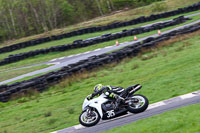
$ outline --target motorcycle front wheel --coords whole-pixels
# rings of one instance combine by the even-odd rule
[[[79,121],[81,125],[88,127],[94,126],[95,125],[99,122],[100,118],[100,117],[99,113],[95,110],[91,110],[90,112],[86,111],[83,111],[79,117]]]
[[[145,96],[138,94],[134,95],[133,94],[130,98],[130,102],[128,104],[128,108],[127,108],[129,112],[134,113],[140,113],[144,111],[148,108],[149,103],[147,98]]]

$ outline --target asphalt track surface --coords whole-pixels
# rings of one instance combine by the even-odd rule
[[[194,104],[199,104],[200,102],[200,91],[197,91],[195,92],[183,95],[166,100],[156,103],[150,105],[146,111],[142,113],[136,114],[132,114],[130,113],[124,116],[121,116],[121,117],[103,121],[100,121],[100,123],[93,127],[84,127],[80,125],[78,125],[64,129],[57,131],[51,133],[95,133],[105,131],[113,128],[122,126],[136,121],[142,119],[155,115],[160,114],[164,112],[172,110],[189,105]]]
[[[157,34],[153,34],[155,35],[146,36],[148,37],[141,38],[136,41],[125,42],[121,43],[117,46],[116,45],[104,47],[105,48],[100,48],[92,51],[88,51],[83,53],[78,54],[64,57],[53,59],[50,61],[39,64],[31,65],[33,66],[27,66],[30,67],[36,66],[44,64],[49,64],[49,65],[53,64],[54,65],[43,69],[38,70],[25,74],[21,75],[17,77],[0,82],[0,85],[15,81],[23,78],[33,76],[37,74],[48,72],[53,70],[58,69],[64,66],[75,63],[81,60],[87,59],[89,57],[96,55],[101,55],[101,54],[113,51],[127,46],[132,44],[135,43],[142,41],[150,37],[156,37],[159,35]],[[186,24],[164,32],[161,33],[163,34],[168,33],[172,31],[176,30],[192,25],[200,22],[200,20],[199,20]],[[189,17],[200,15],[200,13],[197,13],[190,15],[184,17],[190,18]],[[142,27],[145,27],[153,24],[149,24],[144,26]],[[26,68],[28,67],[24,67],[22,68]],[[170,21],[169,19],[168,21]]]

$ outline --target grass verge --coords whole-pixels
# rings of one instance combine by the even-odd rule
[[[196,133],[200,131],[200,120],[198,116],[200,116],[200,104],[193,104],[195,105],[191,105],[184,107],[171,111],[167,112],[141,120],[135,122],[124,126],[115,128],[111,130],[106,131],[103,133],[130,133],[134,132],[139,133],[182,133]],[[192,114],[191,112],[192,110]]]
[[[95,71],[74,76],[69,79],[65,80],[59,84],[50,88],[49,90],[42,93],[25,97],[6,103],[0,103],[0,132],[6,131],[10,133],[24,133],[31,132],[36,133],[38,132],[45,133],[72,126],[78,123],[78,117],[80,113],[83,100],[87,95],[93,92],[92,88],[99,83],[106,84],[104,85],[110,84],[114,86],[120,86],[127,87],[133,84],[139,83],[143,85],[143,89],[140,90],[139,93],[147,96],[151,103],[157,102],[166,99],[194,91],[199,90],[200,82],[200,64],[198,61],[200,58],[199,49],[200,51],[200,39],[199,32],[188,35],[185,35],[185,37],[177,37],[174,39],[168,41],[162,42],[158,48],[152,49],[152,51],[147,51],[137,57],[123,60],[119,65],[113,64]],[[187,36],[189,39],[184,38]]]
[[[36,66],[28,68],[24,68],[15,70],[11,70],[6,72],[0,72],[0,82],[5,80],[13,78],[24,74],[38,70],[52,66],[50,65],[39,65],[41,66]]]
[[[89,21],[83,22],[78,24],[67,26],[66,28],[58,29],[53,30],[42,34],[36,35],[31,36],[22,38],[21,39],[8,41],[2,44],[1,45],[1,46],[10,45],[12,44],[30,40],[42,37],[59,34],[68,32],[85,27],[95,26],[100,25],[105,25],[113,22],[120,21],[126,21],[142,16],[147,16],[151,14],[154,14],[166,11],[174,10],[175,9],[185,7],[192,4],[199,2],[199,0],[164,0],[166,1],[156,2],[150,5],[134,9],[127,10],[122,11],[118,11],[114,12],[109,15],[104,16],[95,18]]]
[[[36,74],[36,75],[24,77],[25,78],[19,79],[8,83],[6,84],[10,84],[23,81],[26,80],[28,80],[35,77],[46,74],[47,73],[58,70],[60,69],[55,69],[45,72]],[[36,69],[38,70],[42,69],[41,67],[40,69]],[[51,65],[47,66],[48,67]],[[24,74],[26,74],[25,72]],[[15,77],[16,77],[16,76],[15,75]]]

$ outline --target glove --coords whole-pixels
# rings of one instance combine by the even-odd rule
[[[91,94],[87,96],[87,100],[93,99],[92,98],[92,94]]]

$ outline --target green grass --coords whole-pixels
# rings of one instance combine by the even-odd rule
[[[48,61],[52,59],[61,57],[66,56],[77,54],[85,52],[92,50],[94,50],[98,48],[102,48],[108,46],[115,45],[115,40],[111,40],[113,41],[103,42],[105,43],[99,43],[99,44],[86,47],[82,48],[74,49],[62,52],[53,52],[48,54],[35,56],[35,57],[28,58],[24,60],[2,66],[0,66],[0,68],[1,70],[12,69],[25,66],[26,65],[30,65],[42,63]],[[172,29],[178,26],[179,26],[195,21],[199,19],[199,16],[195,16],[191,18],[193,19],[181,24],[170,27],[162,29],[161,31],[164,31]],[[155,34],[157,33],[157,29],[156,31],[153,31],[138,35],[136,36],[139,38],[140,38]],[[130,37],[126,37],[118,39],[119,42],[121,43],[127,41],[131,41],[133,40],[133,36],[128,36]]]
[[[200,38],[199,33],[195,35],[190,35],[191,38],[183,41],[178,40],[178,42],[165,47],[162,47],[130,59],[126,59],[117,65],[110,65],[108,66],[89,73],[85,73],[64,81],[57,85],[52,87],[43,93],[21,98],[16,100],[5,103],[0,103],[0,132],[6,131],[10,133],[25,133],[29,132],[36,133],[45,133],[72,126],[79,123],[78,121],[78,117],[81,111],[82,102],[87,95],[93,92],[93,88],[96,84],[101,83],[105,85],[109,85],[127,87],[134,84],[139,83],[143,85],[143,87],[138,93],[142,94],[148,97],[150,103],[157,102],[166,99],[198,90],[200,89],[200,64],[198,60],[200,59]],[[188,116],[187,119],[191,119]],[[143,130],[149,130],[148,128]]]
[[[2,81],[16,77],[24,74],[38,70],[45,68],[50,67],[50,65],[39,65],[41,66],[36,66],[28,68],[24,68],[16,70],[13,70],[5,72],[0,72],[0,81]]]
[[[200,132],[200,117],[199,119],[200,113],[200,104],[193,104],[195,105],[191,105],[184,107],[171,111],[167,112],[145,119],[134,122],[130,124],[112,129],[104,132],[105,133],[134,133],[132,132],[139,133],[195,133]]]
[[[57,69],[51,70],[43,73],[39,73],[35,75],[31,76],[23,77],[25,78],[19,79],[5,84],[10,84],[23,81],[26,80],[28,80],[35,77],[46,74],[47,73],[54,71],[59,70],[59,68]],[[36,70],[38,70],[43,68],[39,68]],[[51,65],[47,66],[48,67]],[[27,73],[27,72],[26,71],[26,73]],[[25,74],[25,73],[24,72],[24,74]],[[15,77],[16,77],[16,76],[15,75]]]
[[[176,9],[188,6],[189,5],[199,2],[199,0],[166,0],[164,1],[158,2],[152,3],[152,4],[147,6],[141,7],[135,9],[123,10],[115,12],[112,12],[111,14],[104,16],[95,18],[88,21],[73,25],[68,26],[64,28],[59,29],[55,29],[51,31],[37,35],[26,37],[16,40],[11,40],[1,44],[2,47],[6,45],[10,45],[12,44],[21,42],[38,38],[48,36],[64,33],[72,31],[78,29],[86,27],[96,26],[109,24],[113,22],[120,21],[126,21],[142,16],[148,16],[152,14],[156,14],[159,13]],[[162,5],[160,9],[160,6],[158,11],[158,5]]]
[[[38,45],[25,48],[17,50],[14,51],[1,54],[0,59],[1,60],[9,56],[10,55],[12,55],[22,53],[29,51],[37,50],[38,49],[49,48],[49,47],[61,45],[68,44],[72,43],[74,40],[78,40],[80,39],[84,40],[92,37],[100,36],[107,33],[114,33],[119,32],[125,29],[129,29],[138,27],[143,26],[149,24],[150,24],[161,21],[169,20],[175,18],[179,16],[181,16],[182,15],[177,15],[172,17],[166,18],[165,18],[153,21],[140,24],[124,27],[114,29],[110,30],[108,30],[100,32],[93,33],[87,34],[82,35],[68,38],[60,40],[54,41],[49,42]],[[194,11],[196,12],[192,12],[183,14],[183,15],[187,16],[185,15],[189,15],[191,14],[200,12],[200,11]]]

